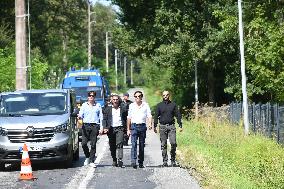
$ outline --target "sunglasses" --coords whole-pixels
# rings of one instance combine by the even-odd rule
[[[111,99],[114,101],[118,101],[120,99]]]
[[[161,95],[164,96],[169,96],[169,94],[164,94],[166,95]]]
[[[133,97],[137,98],[141,98],[142,96],[143,95],[140,95],[136,96]]]
[[[93,95],[87,95],[90,97],[96,97]]]

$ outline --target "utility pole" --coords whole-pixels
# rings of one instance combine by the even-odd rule
[[[109,70],[109,66],[108,53],[108,32],[106,32],[106,72],[110,71]]]
[[[244,119],[245,135],[247,135],[249,134],[249,130],[248,113],[247,95],[246,86],[246,81],[245,66],[244,51],[243,34],[243,30],[242,15],[242,11],[241,0],[238,0],[239,25],[239,29],[240,45],[241,62],[241,66],[242,84],[243,102],[243,110],[244,116],[243,114]]]
[[[87,1],[88,5],[88,67],[90,70],[91,66],[91,15],[90,8],[90,4],[89,0]]]
[[[195,64],[195,118],[197,121],[198,117],[198,79],[197,75],[198,77],[197,72],[197,66],[198,64],[196,59]]]
[[[131,62],[131,85],[133,85],[133,61],[131,60],[130,64]]]
[[[124,84],[126,84],[126,63],[127,61],[126,56],[124,56]]]
[[[117,58],[118,54],[117,51],[119,50],[115,49],[115,71],[116,77],[115,81],[116,85],[116,91],[118,91],[118,78],[117,65],[117,60],[118,56]]]
[[[31,59],[31,45],[29,44],[31,44],[30,40],[31,42],[30,37],[30,19],[29,4],[29,0],[28,1],[28,15],[27,13],[28,19],[28,59],[29,75],[29,88],[31,91],[32,87],[32,74]]]
[[[15,0],[15,12],[16,32],[16,60],[16,90],[27,90],[26,71],[27,68],[26,63],[26,29],[25,16],[26,18],[25,9],[25,0]]]

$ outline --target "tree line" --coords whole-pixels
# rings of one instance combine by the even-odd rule
[[[186,0],[182,1],[172,0],[135,0],[131,1],[113,0],[121,9],[119,16],[121,25],[116,31],[116,36],[120,36],[116,41],[118,46],[129,54],[139,59],[143,66],[142,73],[147,84],[156,88],[166,88],[171,90],[180,104],[191,105],[194,100],[194,66],[197,62],[198,68],[199,102],[209,102],[219,105],[235,100],[241,100],[241,82],[240,63],[237,0]],[[265,0],[243,1],[243,12],[245,51],[248,97],[250,101],[261,102],[271,101],[280,102],[284,99],[283,91],[284,87],[284,50],[283,46],[284,36],[284,24],[283,20],[284,2],[280,0],[269,1]]]
[[[101,69],[105,74],[105,32],[110,31],[110,58],[111,70],[107,76],[114,86],[114,48],[118,49],[130,58],[136,60],[140,65],[135,67],[134,84],[147,85],[159,90],[167,89],[172,91],[176,101],[180,104],[191,106],[194,99],[194,74],[195,64],[197,64],[198,70],[199,102],[208,102],[219,105],[236,100],[241,100],[241,84],[237,0],[187,0],[182,1],[174,0],[134,0],[130,1],[118,0],[110,1],[119,7],[119,11],[115,11],[109,6],[105,6],[99,3],[92,5],[92,9],[95,21],[92,27],[92,52],[93,56],[92,65]],[[87,0],[68,0],[64,1],[50,0],[43,0],[39,1],[30,1],[30,11],[32,59],[32,88],[57,87],[65,72],[72,66],[79,68],[87,66]],[[282,102],[284,98],[282,92],[284,88],[284,34],[284,14],[284,0],[253,0],[243,2],[244,39],[248,97],[250,101],[259,102],[265,102],[269,101]],[[1,0],[0,5],[1,14],[0,41],[0,90],[14,90],[15,66],[14,46],[15,26],[14,2],[7,0]]]
[[[47,0],[33,1],[29,1],[31,44],[32,88],[36,89],[41,88],[54,88],[58,87],[65,73],[72,67],[79,69],[83,67],[86,68],[88,57],[87,53],[88,39],[88,23],[87,0],[66,0],[62,1],[54,0]],[[0,34],[0,91],[10,91],[15,89],[15,1],[7,0],[1,0],[0,5],[1,19]],[[92,67],[100,68],[103,73],[105,72],[104,62],[105,60],[105,32],[112,29],[116,24],[116,15],[113,9],[109,6],[105,6],[99,3],[91,4],[91,12],[95,12],[91,18],[92,23],[91,27],[92,45]],[[26,1],[26,14],[28,8],[27,0]]]

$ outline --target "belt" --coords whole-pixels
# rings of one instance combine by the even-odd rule
[[[83,125],[92,126],[100,125],[97,123],[83,123]]]
[[[174,123],[165,123],[167,124],[160,123],[160,125],[166,125],[164,126],[174,125]]]
[[[137,126],[141,126],[146,125],[146,123],[142,123],[136,124],[138,123],[132,123],[135,124]]]

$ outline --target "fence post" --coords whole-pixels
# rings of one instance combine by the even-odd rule
[[[259,104],[259,126],[258,130],[262,129],[262,104]]]
[[[267,119],[268,123],[268,134],[270,138],[271,136],[271,105],[272,104],[268,103],[268,121]]]
[[[229,117],[231,124],[232,122],[232,103],[230,103],[229,106]]]
[[[253,128],[253,132],[256,132],[256,128],[255,117],[255,104],[253,101],[252,108],[252,117],[253,121],[252,119]]]
[[[280,141],[280,131],[279,116],[279,105],[277,102],[276,108],[277,116],[277,120],[276,118],[277,122],[276,121],[277,124],[277,143],[281,142]]]
[[[239,108],[240,106],[239,111],[240,109],[239,114],[239,118],[238,122],[240,122],[242,115],[243,110],[242,107],[243,109],[242,103],[239,103]]]

